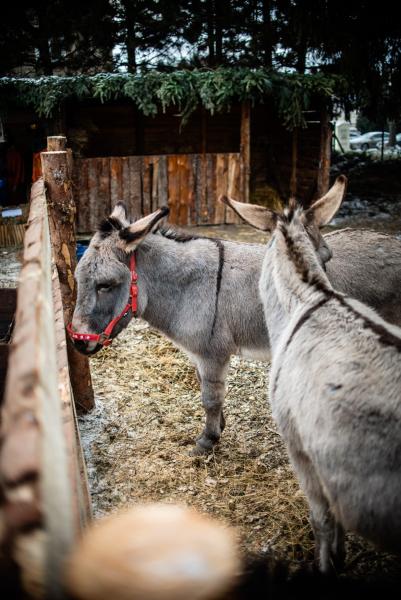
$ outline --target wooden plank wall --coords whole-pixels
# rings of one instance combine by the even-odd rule
[[[53,261],[43,180],[39,179],[32,188],[30,213],[24,243],[24,252],[17,297],[17,308],[10,353],[4,401],[1,416],[0,474],[1,487],[0,502],[0,561],[4,556],[18,565],[22,588],[29,597],[61,598],[63,594],[60,576],[66,554],[90,515],[86,481],[82,474],[82,458],[77,437],[77,428],[69,381],[65,332],[58,277]]]
[[[168,204],[170,211],[169,222],[177,225],[220,224],[237,222],[237,218],[228,207],[220,204],[217,200],[220,194],[226,194],[238,199],[242,199],[241,184],[240,153],[207,153],[196,154],[161,155],[76,159],[75,164],[74,186],[77,209],[77,231],[83,233],[95,231],[101,219],[109,214],[116,202],[123,201],[127,206],[131,218],[137,218],[150,213],[160,206]]]

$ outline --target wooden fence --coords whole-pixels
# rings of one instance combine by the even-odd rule
[[[6,555],[19,569],[21,586],[30,598],[62,598],[60,575],[64,558],[82,528],[90,517],[90,503],[70,384],[63,311],[58,274],[52,255],[46,198],[42,179],[32,186],[31,204],[27,230],[25,235],[22,267],[17,295],[17,307],[8,368],[1,427],[0,478],[2,486],[0,514],[0,562]]]
[[[218,202],[218,196],[223,193],[239,199],[244,198],[247,178],[240,153],[207,154],[187,154],[156,156],[132,156],[79,159],[75,161],[74,192],[77,209],[77,230],[82,233],[94,231],[102,219],[109,214],[116,202],[122,201],[127,205],[131,218],[137,218],[153,211],[160,206],[168,205],[170,209],[169,222],[179,225],[221,224],[238,222],[235,214],[228,208]]]

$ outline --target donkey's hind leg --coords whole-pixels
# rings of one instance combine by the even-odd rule
[[[225,392],[225,382],[229,358],[224,364],[214,361],[198,359],[197,364],[197,370],[199,374],[201,385],[201,397],[206,416],[206,420],[205,427],[197,442],[192,454],[196,455],[203,454],[211,450],[218,441],[225,426],[225,419],[223,413],[223,407]]]
[[[337,523],[331,511],[314,466],[307,455],[295,443],[289,443],[288,448],[291,461],[296,470],[300,484],[308,499],[310,510],[310,517],[315,539],[315,561],[321,573],[331,575],[343,568],[345,557],[344,532],[341,524]]]

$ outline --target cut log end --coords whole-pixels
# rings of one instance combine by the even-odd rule
[[[239,558],[233,534],[217,522],[190,509],[178,506],[156,504],[141,506],[107,518],[87,531],[67,563],[66,576],[67,588],[74,598],[85,600],[133,600],[137,599],[158,600],[214,600],[221,597],[232,587],[239,571]]]

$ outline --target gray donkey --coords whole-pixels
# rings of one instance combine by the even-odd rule
[[[272,346],[272,365],[269,388],[273,414],[288,448],[290,459],[309,502],[312,524],[316,540],[316,557],[321,571],[327,573],[344,561],[344,530],[352,530],[385,549],[401,554],[401,329],[386,322],[364,304],[334,290],[324,269],[328,256],[321,237],[316,235],[317,229],[330,221],[340,205],[344,180],[339,178],[331,194],[305,211],[294,206],[280,215],[263,208],[226,199],[227,203],[251,225],[273,233],[264,258],[259,287]]]
[[[230,355],[236,354],[268,360],[270,356],[268,336],[258,292],[258,285],[265,249],[264,245],[254,245],[186,235],[172,229],[157,228],[159,220],[167,214],[165,208],[130,224],[123,205],[119,203],[94,236],[76,271],[78,296],[72,324],[74,330],[95,334],[104,331],[107,324],[122,311],[124,315],[114,327],[110,337],[115,337],[132,319],[132,309],[123,310],[130,291],[130,258],[135,254],[138,279],[138,316],[160,331],[187,353],[196,367],[201,387],[202,402],[206,413],[206,424],[193,453],[208,451],[218,441],[224,426],[223,406],[226,376]],[[401,315],[401,243],[395,238],[374,232],[345,231],[318,238],[322,250],[328,259],[333,249],[334,257],[327,267],[328,276],[335,287],[368,303],[393,322],[399,322]],[[87,354],[95,353],[103,346],[80,335],[75,341],[77,349]]]

